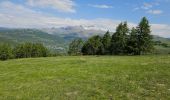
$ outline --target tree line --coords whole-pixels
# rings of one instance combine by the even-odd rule
[[[68,54],[73,55],[121,55],[138,55],[145,54],[151,52],[154,48],[154,43],[152,40],[151,30],[150,28],[149,21],[144,16],[138,25],[138,26],[131,29],[128,28],[127,22],[123,22],[118,25],[116,29],[116,32],[112,34],[108,31],[102,36],[96,35],[89,38],[88,40],[84,41],[80,38],[81,39],[76,39],[71,42],[69,46],[69,49]],[[20,44],[16,45],[18,46],[12,47],[8,44],[0,44],[0,60],[5,60],[15,58],[22,58],[41,57],[46,57],[52,55],[49,51],[43,44],[39,43],[22,43],[24,44]]]
[[[102,36],[96,35],[91,37],[86,41],[81,40],[83,39],[76,39],[71,42],[69,46],[69,51],[67,52],[71,55],[77,55],[81,54],[86,55],[138,55],[145,54],[151,52],[154,48],[152,38],[153,40],[152,34],[151,36],[151,31],[150,27],[149,22],[146,17],[143,17],[137,27],[134,27],[131,29],[128,28],[127,22],[123,22],[118,25],[116,29],[116,32],[111,36],[110,32],[108,31]]]
[[[4,60],[16,58],[24,58],[39,57],[47,57],[49,53],[49,51],[43,44],[39,43],[22,43],[24,44],[19,44],[16,46],[12,48],[9,44],[0,44],[0,60]]]

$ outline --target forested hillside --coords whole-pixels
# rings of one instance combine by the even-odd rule
[[[1,28],[0,31],[0,42],[3,43],[8,43],[14,45],[16,45],[22,43],[29,42],[38,43],[42,43],[51,50],[54,51],[66,51],[67,45],[68,43],[62,38],[60,36],[48,34],[48,33],[41,31],[37,29],[13,29]]]

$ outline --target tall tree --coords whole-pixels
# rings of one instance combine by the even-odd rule
[[[123,54],[127,52],[126,50],[127,42],[127,35],[129,31],[129,29],[126,22],[122,23],[120,23],[116,29],[116,31],[112,36],[111,42],[111,46],[110,49],[112,54]]]
[[[133,27],[129,35],[129,37],[127,43],[127,52],[128,54],[137,55],[139,50],[138,47],[138,37],[137,30],[134,28]]]
[[[25,44],[20,44],[13,49],[13,51],[15,58],[22,58],[37,57],[47,57],[49,52],[47,48],[44,46],[42,45],[44,44],[38,43],[23,43]]]
[[[69,49],[68,54],[71,55],[80,55],[81,54],[81,50],[83,46],[83,40],[79,38],[80,39],[76,39],[71,42],[69,46]]]
[[[24,49],[25,51],[24,46],[23,44],[18,44],[13,50],[14,57],[17,58],[26,58],[25,53]]]
[[[152,38],[153,38],[151,34],[151,32],[149,22],[146,17],[143,17],[137,28],[138,40],[138,49],[139,49],[138,53],[139,55],[144,53],[151,52],[153,48]]]
[[[33,48],[32,43],[27,43],[23,44],[24,49],[23,47],[23,49],[25,57],[26,58],[30,58],[31,56],[32,48],[32,46]]]
[[[11,45],[5,44],[0,44],[0,60],[5,60],[9,59],[12,55],[12,50],[10,46]]]
[[[32,53],[31,51],[31,57],[47,57],[49,52],[48,50],[43,44],[39,43],[34,43],[36,44],[32,44],[32,51],[31,49]]]
[[[104,49],[104,54],[109,54],[110,50],[109,50],[111,43],[111,39],[110,32],[108,30],[104,35],[102,41]]]
[[[97,36],[94,36],[88,39],[88,41],[86,41],[82,49],[83,54],[88,55],[102,55],[104,50],[103,49],[102,39],[99,35],[95,35]]]

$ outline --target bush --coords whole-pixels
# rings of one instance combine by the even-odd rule
[[[13,49],[13,51],[15,58],[24,58],[39,57],[47,57],[49,52],[48,53],[48,49],[44,46],[42,45],[44,44],[36,43],[23,43],[25,44],[20,44]]]
[[[11,49],[10,45],[6,44],[0,44],[0,60],[4,60],[2,61],[9,59],[12,55]]]

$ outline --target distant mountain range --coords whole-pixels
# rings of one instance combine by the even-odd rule
[[[47,28],[41,29],[41,31],[54,35],[58,35],[63,38],[67,41],[73,40],[73,39],[77,38],[81,38],[85,39],[93,35],[102,35],[106,32],[105,31],[99,30],[89,29],[88,27],[78,26],[66,26],[68,27],[53,28]]]
[[[68,27],[52,28],[34,29],[21,29],[23,28],[18,29],[6,28],[0,27],[0,43],[8,43],[12,45],[15,45],[20,43],[29,42],[42,43],[46,46],[51,50],[57,52],[66,52],[68,48],[69,42],[76,38],[81,38],[85,40],[89,37],[93,35],[100,35],[102,36],[105,32],[106,31],[99,30],[89,29],[91,28],[80,26],[66,26]],[[170,39],[157,36],[154,36],[154,41],[160,41],[166,43],[170,45]]]

